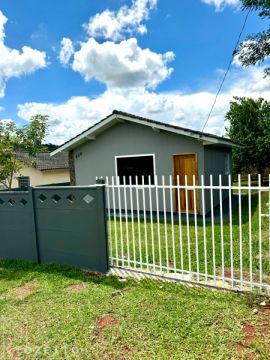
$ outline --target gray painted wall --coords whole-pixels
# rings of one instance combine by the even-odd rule
[[[76,179],[77,185],[94,184],[96,176],[115,176],[115,156],[141,154],[155,154],[156,170],[156,175],[160,176],[172,174],[172,155],[179,153],[198,153],[199,173],[203,173],[204,151],[203,147],[198,141],[185,136],[181,136],[167,132],[155,132],[149,127],[126,122],[127,123],[120,123],[107,130],[101,134],[93,141],[90,140],[74,150]],[[81,153],[81,157],[77,155]]]
[[[213,178],[213,185],[219,185],[219,175],[222,175],[222,185],[228,185],[228,173],[225,172],[226,155],[229,154],[229,158],[230,168],[229,174],[233,173],[232,172],[232,152],[230,148],[221,147],[213,146],[206,146],[204,152],[205,179],[205,185],[210,185],[210,174]],[[210,200],[210,192],[206,190],[205,194],[206,198],[206,212],[211,211]],[[219,190],[213,190],[213,199],[214,207],[219,204]],[[224,200],[228,195],[228,191],[223,190],[222,196]]]
[[[146,154],[155,154],[155,169],[160,181],[162,175],[166,176],[165,183],[169,185],[169,177],[172,173],[172,154],[197,153],[199,182],[200,183],[200,175],[205,173],[205,154],[207,157],[207,171],[211,171],[211,167],[216,168],[216,164],[212,155],[218,148],[213,148],[208,150],[197,140],[192,138],[163,131],[157,132],[150,127],[129,122],[123,122],[111,127],[104,132],[97,136],[96,140],[90,140],[74,149],[74,158],[76,178],[76,185],[84,185],[95,184],[96,177],[116,176],[115,167],[115,156]],[[166,195],[166,209],[170,210],[170,198],[169,191]],[[162,194],[160,191],[159,202],[161,209],[163,209],[162,200]],[[221,154],[229,150],[221,150]],[[148,203],[146,198],[147,209],[149,207]],[[156,209],[155,203],[153,210]],[[145,197],[148,198],[148,193]]]
[[[42,263],[51,263],[71,265],[94,271],[108,272],[107,232],[105,210],[105,196],[104,187],[80,187],[41,187],[31,188],[27,191],[6,191],[0,192],[0,227],[1,231],[0,242],[0,259],[19,259],[35,261]]]

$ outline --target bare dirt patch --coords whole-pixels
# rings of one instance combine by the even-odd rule
[[[239,286],[240,278],[241,274],[240,269],[235,268],[234,270],[233,268],[233,277],[239,281],[234,283],[235,286]],[[225,278],[230,279],[231,279],[231,269],[229,268],[225,268],[224,270],[224,274]],[[258,272],[254,272],[253,275],[253,279],[255,282],[259,282],[260,280],[260,275]],[[249,272],[247,271],[243,271],[242,274],[243,274],[243,278],[244,280],[248,280],[250,276]],[[270,277],[266,275],[263,275],[263,282],[267,284],[268,283],[270,282]],[[222,268],[218,268],[217,271],[217,275],[223,276],[222,275]],[[248,286],[247,289],[248,291]]]
[[[118,323],[118,321],[113,315],[109,314],[103,314],[97,321],[97,327],[100,332],[104,331],[104,330],[110,326],[117,325]]]
[[[76,293],[80,292],[86,288],[87,287],[87,283],[83,282],[79,282],[81,283],[70,285],[69,288],[68,286],[66,290],[71,293]]]
[[[118,325],[119,322],[118,321],[112,314],[103,314],[96,322],[96,330],[94,334],[94,338],[97,338],[100,334],[101,336],[102,332],[106,330],[107,328]]]
[[[264,306],[260,305],[259,307],[258,322],[257,320],[258,326],[258,333],[261,335],[270,335],[270,301],[266,301]]]
[[[250,345],[252,341],[264,342],[265,337],[270,335],[270,301],[266,301],[264,305],[258,305],[257,308],[258,312],[255,315],[255,319],[254,323],[245,323],[242,328],[242,331],[244,335],[244,339],[242,343],[237,344],[236,347],[237,351],[240,356],[243,355],[247,359],[255,359],[255,353],[251,352],[247,354],[246,351],[250,349]]]
[[[27,297],[38,290],[40,288],[39,284],[35,281],[30,281],[24,284],[19,287],[13,289],[13,292],[14,296],[19,297],[17,298],[23,299]]]
[[[86,270],[82,272],[87,276],[95,277],[99,278],[105,276],[99,272],[94,271],[90,271]]]
[[[256,331],[255,327],[250,324],[245,324],[242,329],[242,331],[245,335],[244,341],[246,342],[250,342],[256,339]]]

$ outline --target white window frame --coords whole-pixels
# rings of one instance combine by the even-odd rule
[[[156,164],[155,153],[152,153],[148,154],[139,154],[121,155],[115,156],[115,167],[116,181],[118,180],[118,176],[117,161],[118,158],[141,157],[152,156],[153,158],[153,163],[154,179],[154,183],[148,185],[156,185]]]
[[[231,171],[231,155],[228,153],[226,153],[225,156],[225,175],[229,175]]]

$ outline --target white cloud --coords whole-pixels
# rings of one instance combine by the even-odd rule
[[[71,58],[74,53],[74,49],[72,41],[68,38],[66,38],[64,37],[61,42],[61,48],[59,56],[59,59],[61,63],[63,66],[67,66],[69,63]]]
[[[260,46],[258,45],[257,41],[253,40],[248,40],[241,42],[241,43],[239,47],[238,53],[234,56],[233,63],[236,67],[243,67],[242,63],[243,59],[244,61],[248,59],[253,58],[254,53],[256,53],[260,54],[260,49],[259,51]],[[269,60],[270,56],[266,56],[263,61],[264,63],[267,62],[269,67]],[[270,46],[270,40],[268,40],[264,43],[268,43],[268,46]],[[257,61],[258,64],[261,61]]]
[[[242,64],[239,58],[239,54],[236,54],[233,59],[232,64],[233,65],[236,67],[242,67]]]
[[[135,38],[131,38],[118,43],[114,43],[109,41],[99,44],[95,39],[91,38],[86,42],[81,44],[81,49],[74,53],[74,59],[71,66],[73,70],[79,72],[87,82],[94,79],[104,83],[109,87],[118,87],[122,88],[143,86],[151,88],[155,88],[160,83],[169,77],[173,70],[167,67],[167,63],[174,59],[174,55],[171,51],[164,54],[158,54],[147,49],[143,49],[139,47]]]
[[[144,49],[139,46],[136,37],[131,37],[125,40],[123,34],[131,36],[134,33],[143,33],[147,30],[141,22],[148,18],[150,9],[156,6],[158,0],[133,0],[130,8],[123,6],[116,12],[106,10],[102,13],[98,14],[91,18],[87,27],[88,39],[77,46],[68,38],[64,37],[61,42],[61,48],[59,56],[59,60],[64,67],[70,65],[74,72],[79,72],[86,82],[94,79],[105,84],[107,88],[124,88],[141,87],[154,89],[159,84],[170,76],[173,70],[168,64],[175,56],[173,52],[169,51],[163,54],[157,53],[152,51],[148,48]],[[98,42],[94,37],[102,37],[104,41]]]
[[[4,27],[8,19],[7,20],[7,16],[6,18],[3,13],[0,10],[0,42],[1,44],[4,40],[5,36],[4,29]]]
[[[22,118],[26,120],[36,113],[48,114],[50,117],[49,123],[50,133],[48,137],[48,141],[53,143],[60,144],[89,127],[111,113],[113,109],[116,109],[185,127],[197,129],[201,129],[202,125],[205,120],[211,104],[214,98],[214,94],[210,92],[200,92],[192,94],[170,93],[161,93],[157,94],[143,89],[135,89],[130,91],[110,90],[106,91],[95,99],[91,99],[87,97],[74,97],[70,99],[65,103],[60,104],[46,103],[26,103],[18,106],[18,115]],[[223,127],[224,105],[224,100],[227,106],[229,100],[229,96],[222,98],[221,104],[212,117],[207,130],[217,133],[221,132]]]
[[[89,37],[87,41],[81,43],[79,49],[75,50],[72,41],[66,38],[62,39],[60,60],[64,66],[69,65],[74,71],[79,72],[86,81],[96,80],[106,85],[106,90],[94,98],[89,98],[85,96],[73,97],[64,103],[27,103],[18,105],[18,115],[26,120],[36,113],[48,114],[50,118],[49,123],[51,131],[48,140],[53,143],[60,144],[89,127],[116,109],[132,113],[185,127],[201,130],[215,97],[216,88],[208,84],[200,91],[193,93],[179,92],[153,92],[157,85],[169,77],[173,70],[167,64],[174,59],[174,52],[159,54],[147,49],[143,49],[137,44],[137,39],[132,37],[124,41],[122,36],[136,32],[142,24],[142,20],[149,16],[148,9],[145,14],[142,9],[146,9],[146,4],[154,6],[157,1],[133,1],[131,8],[123,7],[116,13],[108,10],[91,18],[87,28],[89,36],[100,36],[114,41],[97,42],[93,37]],[[231,71],[226,81],[226,85],[221,94],[205,130],[220,135],[224,132],[224,117],[234,96],[264,97],[270,101],[270,88],[269,81],[263,78],[263,69],[256,67],[245,69],[235,66]],[[210,5],[215,5],[216,10],[222,10],[225,5],[238,5],[238,0],[201,0]],[[132,23],[134,15],[133,10],[136,6],[141,6],[141,12],[138,11],[138,19]],[[234,64],[239,65],[236,58]],[[142,28],[141,32],[146,31]]]
[[[4,43],[5,36],[4,27],[8,19],[7,19],[0,10],[0,76],[0,97],[3,97],[5,93],[6,82],[13,77],[18,77],[22,75],[30,74],[34,72],[39,69],[46,67],[46,55],[45,53],[31,48],[27,46],[23,46],[21,51],[15,49],[11,49],[7,47]]]
[[[142,88],[124,89],[111,88],[106,90],[103,94],[92,99],[87,97],[73,97],[66,102],[61,104],[51,103],[29,103],[18,105],[18,115],[22,118],[27,120],[32,115],[39,113],[48,114],[50,117],[49,123],[50,127],[50,134],[47,141],[60,144],[89,127],[116,109],[128,112],[173,124],[180,126],[201,130],[213,102],[215,96],[215,92],[206,89],[198,92],[192,93],[171,92],[155,93]],[[247,69],[232,69],[228,81],[227,85],[219,97],[215,108],[205,130],[205,131],[221,135],[224,131],[224,117],[229,107],[229,103],[233,98],[233,96],[263,97],[270,101],[270,85],[268,79],[263,78],[263,68],[254,67]]]
[[[0,120],[0,124],[5,125],[12,123],[14,123],[14,121],[10,118],[5,118],[7,119],[2,119]]]
[[[147,32],[147,29],[144,24],[141,23],[149,18],[149,12],[157,5],[157,0],[133,0],[130,8],[125,5],[120,8],[117,12],[106,9],[106,10],[91,17],[85,27],[89,36],[96,38],[110,39],[115,41],[122,40],[126,35],[130,36],[133,34],[143,34]]]
[[[226,6],[239,6],[240,4],[240,0],[200,0],[204,3],[208,5],[211,5],[215,6],[215,10],[218,11],[223,11]]]

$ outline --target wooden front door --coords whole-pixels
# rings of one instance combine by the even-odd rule
[[[177,185],[177,176],[179,176],[179,185],[185,185],[185,174],[187,177],[187,185],[193,185],[193,175],[195,175],[195,183],[197,186],[198,182],[197,157],[196,154],[184,154],[180,155],[173,155],[173,160],[174,184]],[[179,204],[182,212],[187,210],[194,213],[194,190],[187,190],[187,195],[184,188],[179,190],[179,192],[176,188],[175,193],[175,207],[176,211],[179,211]],[[196,191],[196,196],[197,210],[198,212],[198,191]],[[178,194],[179,196],[180,199],[178,199]],[[187,196],[187,201],[185,200]]]

